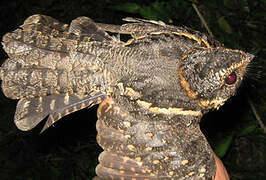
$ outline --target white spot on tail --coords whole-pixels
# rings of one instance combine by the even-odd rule
[[[55,100],[53,99],[50,104],[50,110],[54,110],[55,106]]]
[[[69,104],[69,95],[67,93],[64,98],[64,103],[65,105]]]

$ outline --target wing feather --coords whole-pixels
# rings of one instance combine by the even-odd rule
[[[87,36],[92,41],[97,41],[112,40],[112,38],[104,31],[100,29],[94,21],[87,17],[79,17],[73,20],[72,21],[69,28],[69,32],[71,32],[79,36]]]

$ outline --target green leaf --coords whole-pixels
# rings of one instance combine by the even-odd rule
[[[238,135],[239,136],[245,136],[255,131],[258,126],[258,125],[253,124],[251,125],[250,125],[242,130]]]
[[[232,33],[232,29],[230,25],[224,17],[223,16],[218,19],[218,23],[220,27],[221,28],[226,32],[230,34]]]
[[[154,20],[158,20],[158,14],[153,10],[149,7],[144,7],[146,8],[141,8],[140,10],[140,14],[143,18],[148,19]]]
[[[231,144],[233,139],[233,135],[231,135],[227,137],[217,142],[217,143],[214,148],[214,151],[216,155],[220,158],[221,158],[225,155]]]
[[[157,2],[157,1],[153,3],[152,2],[152,6],[143,7],[140,11],[141,16],[145,18],[146,19],[159,20],[166,21],[168,20],[167,11],[165,8],[166,4],[162,2]]]
[[[110,7],[114,10],[117,10],[126,12],[131,13],[139,13],[139,12],[141,8],[141,6],[135,3],[122,3],[124,4],[120,4],[112,6]]]

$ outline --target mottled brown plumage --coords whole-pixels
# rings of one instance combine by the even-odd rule
[[[2,80],[2,88],[5,95],[10,98],[19,100],[14,120],[18,128],[22,130],[30,130],[47,116],[49,116],[43,131],[63,116],[83,108],[99,103],[97,127],[98,134],[97,141],[104,150],[99,157],[100,164],[96,167],[97,179],[146,179],[212,179],[215,173],[215,164],[211,149],[206,139],[199,128],[199,122],[203,114],[214,108],[219,108],[229,98],[234,95],[243,78],[247,65],[254,56],[239,50],[233,50],[223,47],[219,42],[210,39],[207,35],[186,28],[167,25],[162,22],[130,18],[126,18],[127,23],[120,26],[97,23],[86,17],[80,17],[72,21],[70,25],[64,24],[50,17],[42,15],[34,15],[25,20],[24,24],[14,31],[5,35],[2,40],[3,46],[9,57],[1,67],[0,76]],[[122,41],[115,35],[108,33],[129,34],[130,38],[126,41]]]

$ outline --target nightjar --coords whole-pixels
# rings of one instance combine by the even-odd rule
[[[48,16],[40,15],[33,15],[25,20],[24,24],[14,31],[3,36],[2,42],[4,49],[9,57],[3,64],[0,70],[0,76],[2,80],[2,90],[7,97],[14,99],[19,99],[14,119],[16,126],[23,131],[31,130],[48,115],[43,131],[62,117],[77,110],[99,104],[96,127],[98,132],[97,141],[104,150],[99,157],[99,164],[96,169],[98,179],[140,180],[161,179],[212,179],[215,173],[215,165],[211,148],[199,127],[200,118],[211,109],[218,109],[229,98],[234,95],[243,78],[247,66],[254,56],[239,50],[226,49],[223,45],[204,34],[185,27],[179,27],[168,25],[160,21],[156,21],[131,18],[125,18],[126,23],[122,25],[115,25],[96,23],[86,17],[80,17],[72,21],[70,25],[62,23]],[[116,34],[128,34],[128,40],[121,40]]]

